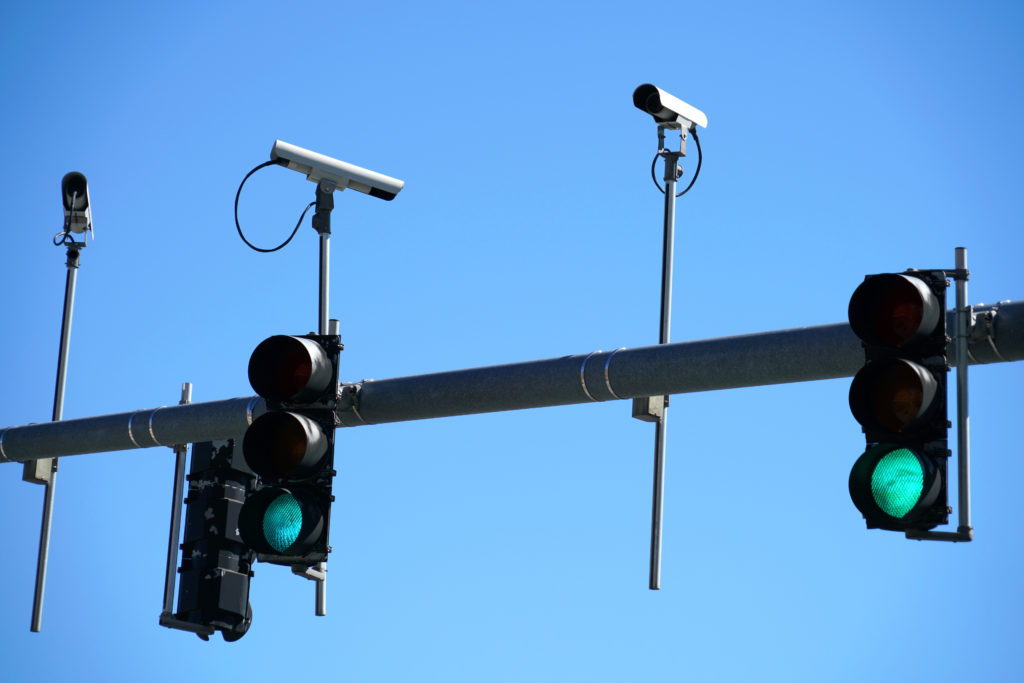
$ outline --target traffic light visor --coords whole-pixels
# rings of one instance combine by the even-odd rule
[[[925,282],[918,278],[902,274],[882,274],[868,277],[854,292],[849,303],[848,314],[851,327],[857,336],[869,344],[897,348],[918,342],[927,337],[935,328],[944,312],[937,298]]]
[[[248,368],[249,379],[252,387],[260,396],[275,401],[303,402],[317,399],[329,388],[333,375],[332,363],[326,351],[316,342],[307,338],[282,335],[276,335],[266,339],[258,345],[251,355]]]

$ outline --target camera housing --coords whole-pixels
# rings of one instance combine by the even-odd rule
[[[91,229],[92,224],[91,213],[91,205],[86,177],[81,172],[69,172],[63,177],[61,185],[65,224],[65,232],[83,233]]]
[[[276,139],[270,154],[271,161],[277,161],[288,168],[305,174],[310,181],[318,183],[322,180],[333,182],[338,190],[351,188],[369,195],[389,201],[393,199],[404,186],[404,181],[311,151]]]
[[[636,88],[633,94],[633,101],[635,106],[646,113],[651,114],[657,123],[662,124],[677,123],[687,130],[695,130],[696,125],[707,128],[707,118],[704,113],[663,90],[651,84],[642,84]]]

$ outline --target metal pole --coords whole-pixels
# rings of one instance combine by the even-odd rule
[[[331,229],[330,214],[334,207],[333,195],[336,185],[328,180],[321,180],[318,184],[316,190],[316,205],[312,223],[314,228],[319,234],[319,281],[318,334],[323,335],[328,334],[329,285],[329,268],[330,252],[329,241]]]
[[[320,232],[320,239],[319,300],[319,311],[318,326],[319,334],[326,335],[328,326],[329,292],[329,286],[330,232]]]
[[[163,615],[171,616],[174,606],[173,601],[174,597],[177,569],[178,548],[180,535],[181,509],[183,501],[186,462],[187,444],[179,444],[174,446],[175,457],[175,473],[173,485],[172,502],[164,592]],[[186,405],[191,403],[192,391],[192,384],[187,382],[182,384],[182,393],[179,405]]]
[[[67,246],[67,272],[58,364],[52,420],[57,422],[62,419],[73,310],[78,268],[80,263],[80,252],[83,244],[72,242]],[[41,466],[49,469],[49,479],[45,483],[44,503],[41,527],[31,625],[31,632],[40,632],[48,559],[48,555],[58,462],[56,457]],[[37,473],[40,466],[36,465]]]
[[[957,364],[956,371],[957,382],[958,456],[958,512],[959,517],[958,534],[972,535],[970,501],[970,474],[968,388],[968,342],[971,312],[967,304],[967,282],[968,276],[966,248],[960,247],[955,249],[956,293],[957,334],[956,341]]]
[[[330,237],[331,226],[330,215],[334,207],[333,194],[336,188],[335,183],[322,179],[317,185],[316,196],[316,208],[313,219],[313,226],[319,234],[319,288],[318,335],[337,334],[337,321],[329,319]],[[319,562],[316,568],[319,575],[315,580],[315,615],[326,616],[326,562]]]
[[[663,236],[663,253],[659,344],[668,344],[670,339],[671,303],[673,268],[675,214],[675,190],[678,173],[678,159],[681,154],[664,150],[664,180],[665,186]],[[667,410],[669,400],[667,395],[662,397],[662,409],[656,421],[655,436],[649,578],[649,590],[660,590],[665,458],[665,444],[667,432]]]

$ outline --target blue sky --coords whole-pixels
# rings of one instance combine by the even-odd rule
[[[955,246],[968,247],[972,303],[1024,298],[1020,204],[1024,12],[1017,3],[680,3],[674,6],[523,2],[500,4],[441,2],[380,5],[348,3],[38,3],[0,8],[0,87],[7,162],[0,171],[6,221],[0,288],[6,328],[0,358],[0,425],[49,420],[64,287],[64,253],[50,242],[60,228],[59,179],[73,169],[88,175],[97,239],[83,252],[64,416],[82,417],[178,403],[181,382],[191,381],[197,402],[250,395],[245,368],[254,345],[270,334],[307,332],[316,326],[317,242],[308,222],[290,246],[270,256],[249,251],[235,235],[231,209],[238,183],[279,138],[407,181],[390,204],[350,191],[335,196],[331,315],[341,320],[343,379],[384,378],[656,343],[662,203],[648,173],[657,142],[655,125],[631,105],[638,84],[653,82],[707,112],[702,176],[678,206],[673,341],[842,322],[850,294],[866,273],[952,266]],[[1024,594],[1020,494],[1020,362],[971,370],[975,543],[921,543],[866,529],[845,488],[864,441],[847,407],[848,379],[674,397],[669,428],[662,591],[646,590],[653,426],[631,419],[626,401],[356,428],[338,434],[327,618],[314,617],[312,585],[277,567],[258,565],[252,586],[253,627],[239,643],[209,642],[158,626],[173,458],[169,448],[71,457],[61,461],[42,634],[28,632],[43,488],[22,483],[20,465],[0,471],[5,562],[0,565],[0,651],[7,680],[175,680],[184,675],[268,678],[312,667],[341,681],[708,681],[1017,680]],[[284,238],[315,189],[299,174],[272,167],[249,180],[239,214],[251,241],[268,246]]]

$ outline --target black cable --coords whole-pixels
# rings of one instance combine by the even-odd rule
[[[676,197],[680,197],[689,191],[693,186],[699,174],[702,163],[702,152],[700,143],[696,128],[691,131],[697,147],[698,155],[697,166],[689,183],[684,190],[676,194]],[[665,190],[658,182],[655,171],[657,161],[661,154],[659,150],[652,161],[651,171],[652,179],[657,188],[664,194]]]
[[[73,245],[77,243],[73,236],[71,229],[71,215],[69,214],[65,219],[64,226],[62,232],[56,234],[53,239],[54,246],[63,246],[69,244],[69,243]],[[74,206],[77,198],[77,190],[73,195],[71,205]]]
[[[281,249],[289,243],[295,235],[301,225],[308,210],[314,206],[315,201],[308,204],[302,213],[295,227],[289,237],[282,243],[276,247],[272,248],[261,248],[254,245],[247,240],[242,231],[238,218],[238,204],[242,188],[249,177],[259,170],[271,165],[280,165],[280,161],[276,160],[273,160],[263,163],[251,170],[243,179],[237,191],[234,206],[234,215],[237,232],[245,244],[254,250],[263,253],[270,253]]]

